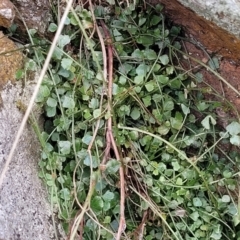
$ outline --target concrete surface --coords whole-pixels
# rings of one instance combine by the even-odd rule
[[[59,233],[55,237],[51,209],[46,189],[38,177],[38,161],[40,157],[40,147],[36,136],[29,124],[25,130],[13,159],[11,163],[2,187],[0,190],[0,240],[39,240],[62,239]],[[16,106],[16,101],[20,101],[27,104],[29,97],[33,90],[34,86],[33,82],[28,82],[23,92],[22,81],[13,85],[9,82],[1,92],[3,105],[0,111],[0,168],[1,170],[9,152],[21,120],[23,115]],[[58,233],[61,228],[56,222],[56,230]]]

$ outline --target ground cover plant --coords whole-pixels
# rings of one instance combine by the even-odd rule
[[[55,50],[48,71],[36,100],[45,109],[45,119],[44,130],[39,136],[43,148],[40,175],[49,187],[52,205],[62,222],[69,239],[73,239],[78,235],[79,239],[224,239],[240,239],[238,228],[239,223],[238,182],[240,157],[236,149],[240,142],[240,124],[235,121],[219,127],[217,110],[232,107],[228,103],[206,100],[203,95],[207,88],[199,88],[196,84],[199,78],[194,76],[191,71],[184,71],[179,64],[181,47],[179,35],[181,30],[178,26],[171,26],[162,13],[162,5],[152,6],[146,3],[116,3],[110,0],[99,5],[94,5],[89,1],[88,6],[76,5],[69,14]],[[45,52],[43,47],[36,52],[36,61],[44,61]],[[33,44],[48,42],[37,37],[32,33]],[[57,29],[57,23],[51,23],[48,30],[53,34]],[[209,61],[209,69],[216,70],[213,61]]]

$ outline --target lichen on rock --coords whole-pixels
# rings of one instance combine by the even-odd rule
[[[18,51],[16,46],[13,41],[12,41],[0,31],[0,77],[0,89],[9,81],[14,82],[15,78],[15,75],[18,69],[20,69],[23,65],[23,54],[19,51]]]

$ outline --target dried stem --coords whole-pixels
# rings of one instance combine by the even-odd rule
[[[82,207],[82,211],[80,213],[76,218],[74,221],[72,228],[72,232],[71,232],[69,240],[74,240],[77,232],[78,227],[83,219],[84,216],[90,205],[91,200],[93,193],[94,192],[97,180],[97,174],[96,172],[92,172],[90,181],[90,185],[88,193],[85,201]]]
[[[108,111],[109,117],[107,123],[107,130],[106,137],[107,145],[110,141],[111,146],[113,149],[115,156],[118,161],[121,161],[121,159],[117,146],[116,142],[113,135],[112,126],[112,98],[113,76],[113,47],[111,38],[108,30],[106,26],[102,20],[101,19],[101,24],[105,35],[107,48],[108,58]],[[120,240],[121,236],[124,231],[126,227],[125,218],[125,189],[124,182],[125,184],[124,174],[124,170],[122,165],[121,163],[119,171],[120,179],[120,216],[118,232],[116,236],[116,240]]]
[[[142,220],[140,224],[134,232],[134,240],[142,240],[144,235],[144,230],[146,223],[148,214],[148,210],[145,210],[143,213],[143,215]]]

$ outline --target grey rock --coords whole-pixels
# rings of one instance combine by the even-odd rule
[[[0,1],[0,26],[6,27],[10,27],[14,19],[15,15],[14,5],[12,4],[10,0],[4,0]]]
[[[38,140],[32,128],[28,125],[25,129],[20,141],[5,178],[4,179],[3,185],[0,189],[0,239],[9,240],[31,240],[35,239],[39,240],[64,239],[61,229],[55,221],[53,221],[54,217],[51,212],[51,208],[46,188],[42,183],[38,176],[38,162],[40,158],[40,148]],[[35,85],[34,82],[29,82],[23,90],[21,81],[14,85],[9,82],[1,92],[3,104],[0,114],[0,170],[2,169],[8,155],[18,128],[22,119],[23,115],[16,105],[16,101],[20,101],[26,104],[27,103]]]
[[[224,29],[232,34],[237,37],[240,38],[240,1],[238,0],[220,0],[222,1],[216,0],[178,0],[181,4],[191,9],[195,12],[200,16],[204,17],[204,18],[213,22],[218,26]]]
[[[30,29],[36,29],[40,34],[44,34],[46,30],[48,23],[51,18],[50,9],[51,11],[50,1],[48,0],[12,0],[12,2],[15,6],[17,10],[16,17],[14,21],[14,22],[18,24],[21,30],[21,31],[25,32],[26,30],[22,20],[23,18],[26,23],[27,27]]]

